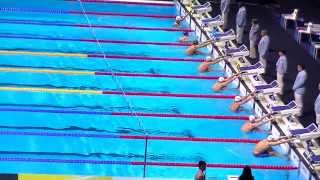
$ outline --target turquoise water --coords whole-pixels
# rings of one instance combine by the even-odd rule
[[[39,173],[116,176],[143,176],[143,166],[139,165],[93,163],[95,161],[118,161],[143,162],[146,154],[148,162],[196,163],[201,159],[213,164],[291,165],[287,158],[255,158],[251,152],[255,144],[237,143],[220,143],[148,140],[147,152],[145,152],[146,140],[119,138],[123,135],[219,138],[262,139],[266,137],[266,133],[258,132],[246,134],[239,131],[244,120],[171,117],[152,117],[123,115],[119,116],[112,114],[118,112],[129,113],[133,111],[138,113],[184,115],[248,116],[253,113],[246,105],[241,112],[230,112],[228,106],[232,103],[232,99],[204,98],[135,96],[48,92],[44,91],[52,88],[74,90],[116,91],[154,93],[170,93],[204,95],[239,95],[236,84],[231,84],[221,92],[213,93],[211,87],[217,80],[154,77],[118,76],[96,76],[94,72],[99,71],[161,75],[210,76],[215,77],[224,76],[222,68],[214,65],[214,71],[207,73],[200,73],[196,70],[200,62],[151,60],[119,58],[56,57],[44,55],[38,56],[23,53],[18,55],[1,54],[0,68],[10,68],[15,69],[24,68],[42,70],[56,70],[93,71],[94,74],[78,75],[27,72],[0,72],[0,113],[1,117],[0,130],[0,147],[0,173]],[[150,57],[192,59],[203,59],[209,52],[202,48],[202,54],[190,57],[184,54],[186,46],[123,44],[106,43],[82,42],[67,40],[40,40],[36,38],[62,38],[111,40],[176,43],[182,32],[178,31],[152,30],[135,30],[107,28],[97,28],[93,29],[73,26],[79,24],[89,25],[84,15],[39,13],[32,13],[31,10],[39,9],[46,10],[51,6],[53,10],[74,11],[81,11],[82,9],[78,2],[68,2],[60,0],[32,1],[25,2],[6,0],[0,2],[2,8],[25,8],[24,12],[4,12],[0,10],[0,46],[2,50],[35,52],[97,54]],[[88,15],[90,22],[94,25],[122,26],[152,28],[172,28],[173,18],[158,18]],[[89,12],[103,12],[173,16],[177,13],[175,7],[170,7],[112,4],[83,3],[84,9]],[[197,168],[179,167],[146,166],[146,177],[183,178],[192,178]],[[295,179],[297,171],[254,170],[255,179]],[[15,158],[73,160],[88,160],[92,163],[73,163],[28,162],[24,160],[17,162],[1,161],[4,158]],[[222,179],[231,174],[235,175],[240,173],[241,169],[208,168],[207,176]],[[69,133],[105,135],[116,135],[118,138],[75,137],[65,136]],[[44,88],[43,92],[15,91],[22,88]],[[49,136],[48,133],[57,133],[61,136]],[[43,135],[26,135],[35,132]],[[195,39],[194,33],[190,33],[191,39]],[[56,24],[67,24],[69,26],[60,26]],[[3,87],[9,87],[17,89],[3,89]],[[10,131],[17,134],[2,133]],[[25,39],[26,36],[34,39]],[[38,24],[25,24],[30,22]]]

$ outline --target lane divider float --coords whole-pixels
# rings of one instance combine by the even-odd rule
[[[97,71],[77,70],[68,70],[58,69],[28,68],[17,68],[5,67],[1,68],[0,66],[0,72],[27,73],[39,73],[54,74],[75,75],[89,75],[106,76],[110,76],[115,75],[113,76],[134,77],[140,77],[161,78],[168,78],[189,79],[210,80],[216,80],[220,77],[216,76],[206,76],[198,75],[200,76],[186,75],[177,75],[163,74],[133,73],[115,72],[101,71]]]
[[[0,12],[5,12],[24,13],[39,13],[58,14],[64,14],[79,15],[83,15],[83,12],[81,11],[70,10],[68,11],[61,10],[47,9],[43,9],[23,8],[6,8],[2,7],[4,8],[0,8]],[[87,15],[102,16],[113,16],[132,17],[139,17],[148,18],[167,19],[173,19],[177,16],[171,15],[165,15],[145,14],[136,14],[124,13],[104,12],[99,12],[87,11],[86,13]]]
[[[145,166],[143,165],[152,166],[175,167],[198,167],[198,164],[194,163],[185,163],[163,162],[152,162],[132,161],[134,162],[128,161],[115,161],[101,160],[79,159],[65,159],[43,158],[36,158],[14,157],[0,157],[0,161],[9,162],[17,162],[40,163],[48,163],[71,164],[83,164],[106,165],[126,165]],[[275,165],[256,165],[254,164],[249,166],[253,169],[276,170],[294,170],[299,169],[297,168],[299,167],[287,165],[289,166]],[[207,164],[208,169],[209,168],[220,168],[241,169],[243,168],[247,165],[241,164],[214,164],[211,163]]]
[[[136,30],[156,31],[162,31],[177,32],[181,31],[182,32],[192,32],[192,30],[191,29],[175,28],[165,28],[145,27],[125,26],[105,25],[90,25],[92,26],[85,24],[72,24],[59,22],[37,21],[31,20],[11,19],[1,19],[0,17],[0,23],[3,24],[23,24],[30,25],[49,26],[64,26],[69,27],[88,28],[92,28],[111,29],[117,29]]]
[[[166,6],[173,7],[176,5],[170,1],[158,1],[160,2],[152,1],[154,2],[148,1],[128,1],[110,0],[81,0],[81,2],[88,3],[104,3],[121,4],[131,4],[135,5],[158,6]],[[63,1],[72,2],[78,2],[78,0],[65,0]]]
[[[237,116],[215,115],[206,115],[184,114],[180,114],[158,113],[154,113],[134,112],[136,113],[128,112],[124,112],[100,111],[86,110],[64,109],[47,109],[41,108],[19,107],[0,107],[0,112],[18,112],[39,113],[43,113],[64,114],[76,114],[91,115],[112,116],[128,116],[149,117],[155,117],[164,118],[165,120],[169,120],[169,118],[175,118],[196,119],[217,120],[239,120],[244,121],[249,120],[249,116]]]
[[[38,40],[59,41],[71,41],[80,42],[97,43],[97,40],[95,39],[88,39],[70,38],[65,38],[47,37],[41,37],[31,36],[13,35],[1,35],[0,33],[0,38],[13,39],[19,39]],[[170,46],[189,46],[192,44],[188,43],[169,42],[151,42],[133,41],[115,40],[102,40],[104,39],[98,41],[101,43],[120,44],[132,44],[147,45],[151,45]]]
[[[81,137],[88,138],[93,138],[114,139],[118,139],[139,140],[146,140],[144,139],[153,140],[174,141],[179,141],[200,142],[222,143],[243,143],[254,144],[260,141],[260,140],[256,139],[252,139],[230,138],[206,138],[196,137],[192,138],[186,137],[181,137],[159,136],[150,136],[128,135],[122,135],[106,134],[98,133],[100,134],[78,133],[56,132],[40,131],[36,132],[24,131],[10,131],[0,130],[0,135],[5,135],[26,136],[35,136],[56,137],[73,137],[77,138]]]
[[[29,87],[18,87],[4,86],[0,86],[0,91],[8,91],[25,92],[52,93],[57,93],[78,94],[85,94],[106,95],[124,95],[123,91],[118,91],[98,90],[76,89],[71,89],[53,88],[49,88]],[[143,96],[166,97],[187,98],[195,98],[216,99],[232,99],[236,96],[232,95],[215,95],[195,94],[187,94],[167,93],[159,93],[139,92],[125,92],[125,95],[130,96]]]
[[[129,60],[137,60],[164,61],[168,61],[187,62],[201,62],[205,61],[203,59],[187,58],[176,58],[158,57],[138,56],[115,55],[93,54],[71,53],[67,53],[47,52],[43,52],[25,51],[5,50],[0,50],[0,55],[21,55],[38,56],[42,56],[61,57],[68,57],[87,58],[102,58],[102,59],[106,58],[110,59]]]

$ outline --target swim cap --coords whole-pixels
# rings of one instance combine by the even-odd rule
[[[254,115],[250,115],[249,117],[249,121],[252,122],[256,121],[255,120],[255,116]]]
[[[223,82],[224,81],[224,77],[219,77],[218,80],[218,82]]]
[[[234,98],[235,102],[237,102],[241,101],[241,97],[239,96],[235,96],[235,100]]]
[[[270,141],[274,139],[275,138],[271,135],[270,134],[267,138],[268,141]]]
[[[181,16],[176,16],[176,21],[180,21],[182,19]]]
[[[207,61],[211,60],[213,58],[210,56],[208,56],[204,59]]]

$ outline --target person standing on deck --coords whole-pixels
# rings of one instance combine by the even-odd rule
[[[239,9],[236,16],[236,40],[238,45],[244,44],[243,43],[243,37],[244,31],[246,24],[246,8],[243,3],[240,2],[239,5]]]
[[[287,59],[286,54],[284,50],[281,50],[279,52],[278,51],[279,57],[276,64],[277,77],[277,81],[279,84],[280,89],[280,93],[278,94],[283,95],[284,79],[284,74],[286,73],[287,69]]]
[[[302,115],[303,101],[303,96],[305,93],[305,85],[307,78],[307,73],[303,64],[298,64],[297,66],[298,74],[297,74],[292,90],[293,88],[294,93],[295,101],[299,110],[299,112],[298,116],[300,116]]]
[[[268,35],[268,34],[267,30],[262,30],[261,33],[261,38],[258,45],[258,46],[259,59],[260,63],[264,66],[265,72],[267,68],[267,62],[266,57],[269,49],[270,39]]]
[[[250,52],[249,57],[252,59],[256,59],[257,57],[257,44],[259,33],[260,28],[259,24],[258,19],[252,19],[252,23],[251,28],[249,34],[250,48]]]
[[[227,28],[228,22],[228,16],[230,8],[230,0],[221,0],[220,8],[221,12],[222,19],[224,23],[223,25],[223,29],[225,30],[229,29]]]

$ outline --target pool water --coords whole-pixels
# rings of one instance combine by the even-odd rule
[[[197,66],[209,53],[205,48],[201,49],[202,53],[191,57],[185,55],[186,44],[177,43],[183,31],[173,29],[172,24],[177,13],[175,6],[165,6],[110,3],[81,3],[77,1],[51,0],[40,1],[36,0],[23,1],[3,0],[0,3],[0,57],[0,141],[0,173],[32,173],[82,175],[123,176],[177,178],[193,178],[196,167],[163,166],[151,165],[138,165],[134,162],[187,163],[197,163],[200,159],[212,164],[237,164],[286,166],[291,164],[287,157],[256,158],[251,154],[254,144],[248,143],[178,141],[180,140],[138,139],[132,137],[156,136],[186,138],[217,138],[257,140],[265,138],[266,134],[262,132],[242,133],[239,129],[249,115],[253,113],[249,107],[244,107],[241,112],[236,113],[229,111],[228,107],[239,92],[235,84],[229,85],[225,90],[215,93],[210,89],[218,77],[225,75],[221,67],[215,65],[210,73],[197,73]],[[263,170],[253,169],[255,179],[296,179],[297,170]],[[225,180],[227,175],[238,175],[242,169],[222,168],[207,168],[207,176]],[[190,38],[195,40],[195,35],[192,31]],[[189,29],[185,23],[181,29]],[[135,16],[123,16],[128,13]],[[152,14],[156,17],[144,17]],[[105,95],[101,92],[112,92]],[[204,98],[198,95],[209,95]],[[131,95],[132,91],[139,95]]]

